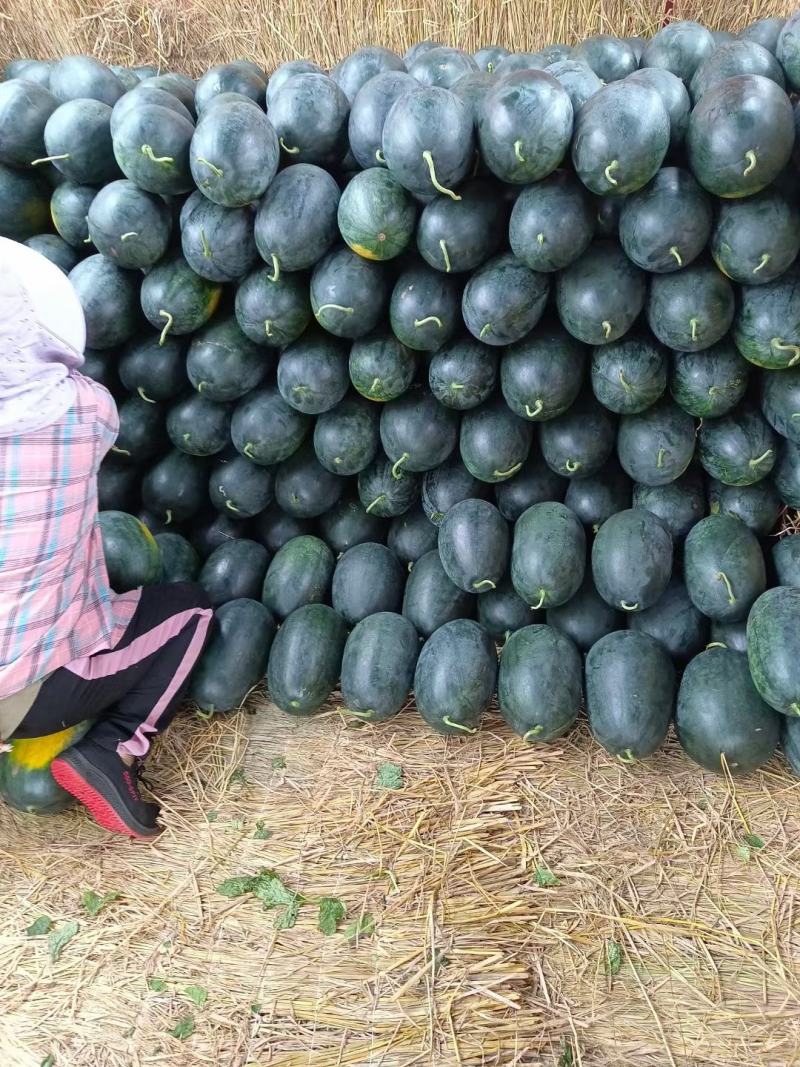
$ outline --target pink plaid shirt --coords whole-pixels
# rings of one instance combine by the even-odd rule
[[[123,635],[138,605],[140,590],[116,596],[110,589],[97,519],[97,474],[100,463],[116,438],[119,424],[114,400],[103,387],[73,371],[77,392],[75,403],[57,422],[35,432],[0,438],[0,699],[11,696],[71,661],[115,646]]]

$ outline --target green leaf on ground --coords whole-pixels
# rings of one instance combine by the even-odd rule
[[[36,918],[33,923],[26,928],[25,932],[28,937],[38,937],[43,936],[49,933],[53,926],[53,921],[47,916],[43,915]]]
[[[56,962],[59,958],[63,950],[70,941],[75,937],[79,930],[79,923],[73,920],[66,923],[58,929],[51,931],[48,937],[48,946],[50,957],[52,962]]]
[[[217,821],[219,814],[218,810],[213,810],[208,812],[206,817],[208,822],[212,823]]]
[[[81,899],[82,905],[88,914],[93,917],[97,916],[107,905],[119,899],[121,894],[116,891],[111,891],[106,893],[101,896],[92,890],[88,890],[82,894]]]
[[[404,785],[404,775],[402,767],[392,762],[385,762],[377,768],[375,783],[377,788],[394,789],[401,789]]]
[[[606,942],[606,971],[608,975],[613,976],[617,975],[620,971],[622,958],[621,947],[615,940],[610,940]]]
[[[250,1012],[255,1015],[261,1014],[262,1009],[262,1004],[259,1002],[253,1002],[250,1006]]]
[[[288,903],[282,912],[277,915],[274,921],[274,926],[276,930],[289,929],[295,925],[299,914],[300,900],[296,897],[292,902]]]
[[[56,1062],[54,1053],[49,1053],[41,1062],[40,1067],[54,1067]]]
[[[229,778],[229,784],[246,784],[247,780],[245,772],[243,768],[238,768],[233,771]]]
[[[253,833],[253,839],[260,840],[267,840],[273,836],[273,832],[266,827],[263,821],[259,820],[256,824],[256,827]]]
[[[206,1002],[208,998],[208,993],[206,989],[198,986],[191,985],[184,988],[184,994],[195,1003],[198,1007],[202,1007]]]
[[[195,1024],[194,1017],[190,1015],[186,1015],[179,1019],[173,1029],[169,1031],[170,1035],[180,1040],[184,1040],[193,1034],[195,1029]]]
[[[147,979],[147,986],[150,991],[157,992],[162,992],[166,989],[167,985],[165,980],[157,977],[152,977]]]
[[[558,1067],[574,1067],[575,1062],[574,1053],[571,1045],[567,1043],[562,1037],[561,1051],[558,1062]]]
[[[756,834],[749,832],[745,834],[743,839],[746,845],[747,845],[754,849],[758,850],[764,848],[765,842]]]
[[[536,884],[540,887],[552,887],[559,885],[559,879],[545,866],[537,866],[535,873]]]
[[[231,829],[238,831],[241,831],[244,827],[245,822],[243,818],[232,818],[230,825]]]
[[[257,880],[252,876],[235,876],[224,881],[217,886],[216,891],[221,895],[228,898],[237,898],[253,891]]]
[[[739,859],[746,863],[750,861],[751,857],[751,850],[749,846],[745,844],[741,844],[737,846],[736,853]]]
[[[261,900],[266,909],[289,904],[298,898],[297,894],[285,886],[275,871],[263,868],[253,880],[252,892],[257,899]]]
[[[336,933],[338,925],[346,917],[346,909],[344,903],[339,899],[335,897],[325,897],[321,899],[319,907],[319,930],[327,936],[331,936]]]
[[[272,769],[277,770],[284,769],[286,766],[286,760],[284,756],[276,756],[272,758]]]
[[[371,913],[364,913],[354,922],[349,925],[345,931],[345,937],[350,940],[358,940],[363,937],[369,937],[375,932],[375,920]]]

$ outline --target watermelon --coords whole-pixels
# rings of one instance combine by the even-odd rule
[[[675,671],[668,654],[661,644],[647,634],[621,629],[603,636],[588,652],[585,663],[585,696],[590,728],[595,739],[610,753],[627,764],[648,757],[661,746],[666,737],[675,702]]]
[[[614,514],[631,507],[632,486],[629,478],[621,469],[618,464],[609,463],[593,476],[570,478],[563,503],[574,512],[584,526],[588,527],[595,533],[604,522]]]
[[[195,335],[188,349],[186,360],[186,372],[191,383],[204,398],[221,403],[237,400],[260,384],[270,366],[270,362],[263,349],[250,340],[241,332],[233,316],[214,321]]]
[[[83,260],[69,273],[69,279],[81,302],[86,322],[86,345],[92,348],[101,349],[113,348],[126,343],[135,334],[140,322],[138,303],[138,283],[135,275],[119,268],[107,257],[97,254]]]
[[[346,641],[341,668],[341,694],[348,714],[369,722],[382,722],[394,716],[406,705],[414,678],[414,672],[419,652],[419,639],[415,629],[409,620],[398,614],[384,611],[365,617],[353,629]]]
[[[667,346],[680,351],[698,351],[706,349],[722,339],[732,324],[735,312],[735,296],[730,282],[712,264],[696,263],[676,273],[655,275],[652,279],[647,307],[647,318],[651,329],[657,338]]]
[[[747,659],[742,653],[725,648],[714,647],[700,654],[686,668],[679,688],[676,711],[676,732],[682,748],[693,761],[708,770],[736,775],[751,773],[770,759],[778,745],[780,730],[780,717],[766,704],[757,691],[750,676]]]
[[[530,453],[519,472],[509,479],[496,484],[494,488],[495,500],[500,511],[508,521],[515,522],[524,511],[533,504],[549,501],[562,501],[568,482],[556,474],[544,461],[540,453],[536,450]]]
[[[298,74],[309,73],[325,74],[324,69],[309,60],[295,60],[282,63],[272,72],[267,85],[265,101],[268,110],[279,90]]]
[[[221,513],[210,507],[199,517],[194,517],[191,526],[191,540],[193,545],[203,559],[207,559],[215,549],[234,540],[252,535],[251,522],[245,518],[237,517],[231,512]],[[209,496],[205,485],[205,496]]]
[[[482,405],[466,412],[462,418],[459,442],[460,453],[465,466],[474,477],[484,482],[500,482],[512,477],[520,470],[530,451],[532,439],[532,427],[524,420],[515,415],[500,398],[493,398]]]
[[[65,274],[69,274],[78,262],[77,252],[60,236],[53,234],[42,234],[31,237],[25,241],[26,246],[32,249],[60,268]]]
[[[670,151],[681,149],[685,140],[691,106],[691,98],[682,80],[666,68],[652,67],[645,67],[637,70],[627,77],[630,82],[645,85],[658,93],[668,114],[670,122]]]
[[[776,489],[766,478],[753,485],[741,486],[729,486],[713,479],[709,485],[709,510],[711,514],[721,514],[732,515],[746,524],[757,536],[764,537],[772,533],[778,522],[782,508],[782,503]]]
[[[800,588],[779,586],[762,593],[754,603],[747,620],[747,652],[750,671],[754,684],[760,695],[771,707],[787,716],[800,716]]]
[[[723,622],[711,619],[710,640],[706,648],[720,647],[729,648],[733,651],[747,653],[746,628],[746,620],[742,620],[730,622]]]
[[[147,473],[142,483],[142,501],[146,507],[168,525],[184,522],[198,513],[207,500],[207,467],[202,459],[190,456],[177,450],[173,450],[156,463]]]
[[[482,177],[464,181],[459,191],[459,200],[454,200],[446,194],[438,194],[426,204],[419,218],[416,233],[417,247],[424,260],[435,269],[448,273],[474,270],[498,251],[503,242],[507,210],[494,185]]]
[[[602,468],[613,451],[615,436],[615,423],[613,417],[594,398],[590,393],[584,392],[565,413],[541,424],[539,441],[544,460],[553,471],[566,478],[590,476]]]
[[[436,46],[417,56],[408,65],[409,74],[422,86],[437,86],[448,89],[461,77],[477,70],[477,64],[471,56],[457,48]]]
[[[457,200],[453,187],[465,178],[473,162],[474,141],[472,117],[467,104],[443,87],[421,87],[398,98],[387,113],[382,134],[382,153],[389,171],[405,188],[416,195],[425,196],[438,192]]]
[[[162,570],[161,581],[167,583],[196,581],[201,565],[198,553],[188,540],[181,535],[173,532],[165,532],[154,535],[161,554]]]
[[[754,41],[775,54],[780,34],[787,20],[779,17],[768,17],[755,20],[738,33],[739,40]]]
[[[496,589],[508,566],[510,549],[508,524],[494,504],[484,500],[469,498],[451,505],[439,526],[438,549],[445,572],[454,584],[466,592],[480,594]]]
[[[740,486],[751,485],[766,477],[776,462],[777,440],[772,429],[756,409],[743,406],[718,419],[704,421],[698,433],[699,453],[700,462],[710,475],[727,485]]]
[[[637,415],[625,415],[621,418],[617,439],[617,453],[622,467],[635,482],[650,486],[659,486],[674,481],[685,472],[692,460],[695,449],[695,420],[669,398],[663,398],[646,410]]]
[[[606,196],[624,196],[641,188],[654,176],[664,159],[670,142],[670,118],[659,94],[649,86],[628,80],[607,84],[587,100],[576,117],[572,145],[572,160],[578,177],[594,193]]]
[[[445,624],[451,621],[470,617],[474,612],[475,597],[459,589],[448,577],[442,565],[438,551],[432,550],[418,559],[412,568],[407,579],[401,613],[410,620],[421,636],[428,637]]]
[[[237,281],[246,275],[255,264],[258,257],[253,236],[252,214],[248,208],[227,208],[203,199],[184,221],[181,230],[181,246],[183,255],[191,269],[201,277],[213,282],[227,283]]]
[[[391,520],[386,539],[388,545],[399,559],[410,567],[424,555],[437,547],[438,529],[419,506],[411,509],[403,515],[397,516]]]
[[[466,619],[457,619],[444,625],[428,638],[420,653],[415,672],[414,689],[417,707],[423,719],[440,733],[472,735],[477,732],[482,714],[487,710],[495,690],[497,663],[494,644],[486,630],[479,623]]]
[[[668,368],[667,356],[662,348],[645,337],[611,343],[594,349],[591,364],[591,385],[595,396],[603,406],[614,412],[625,415],[639,414],[657,402],[666,389]]]
[[[108,459],[101,464],[97,478],[99,511],[119,511],[130,512],[135,511],[139,499],[142,476],[142,472],[139,467],[121,462],[116,462],[112,459]]]
[[[800,588],[800,534],[789,533],[773,543],[772,552],[772,558],[779,585]]]
[[[563,330],[558,323],[545,322],[526,338],[508,347],[505,352],[500,366],[502,394],[507,404],[515,414],[532,421],[544,421],[565,413],[579,395],[586,370],[586,349]]]
[[[350,381],[357,391],[368,399],[376,401],[389,401],[403,394],[413,381],[416,371],[416,361],[413,353],[400,343],[393,334],[382,334],[376,333],[365,339],[357,340],[351,347],[348,366]]]
[[[6,62],[3,74],[5,82],[21,78],[24,70],[25,76],[23,80],[35,82],[46,87],[49,86],[50,73],[54,64],[50,61],[35,60],[28,58],[17,58]]]
[[[318,460],[327,471],[344,476],[356,474],[370,464],[375,457],[379,446],[379,417],[375,406],[355,395],[344,399],[317,419],[314,430],[314,449]]]
[[[235,454],[226,454],[214,464],[209,475],[208,490],[213,505],[222,513],[232,512],[234,517],[247,518],[254,516],[264,509],[272,500],[275,477],[272,471],[256,465],[242,455]]]
[[[486,591],[478,597],[478,620],[495,640],[502,643],[507,642],[509,635],[524,627],[543,620],[543,613],[535,613],[517,594],[509,578],[505,576],[495,589]]]
[[[556,285],[556,304],[559,318],[566,329],[577,339],[589,344],[598,345],[617,340],[630,329],[644,306],[646,291],[645,274],[633,265],[618,245],[607,241],[599,241],[592,244],[584,254],[558,275]]]
[[[227,406],[211,401],[201,394],[193,393],[176,403],[170,408],[167,419],[167,432],[174,447],[191,455],[200,456],[210,456],[220,452],[227,446],[230,440],[231,412]]]
[[[75,99],[62,104],[51,114],[44,128],[45,157],[27,161],[34,166],[50,162],[69,180],[79,183],[103,183],[119,176],[119,170],[114,155],[110,130],[111,108],[105,104],[91,99]]]
[[[320,516],[317,524],[319,533],[326,543],[337,557],[355,544],[370,542],[383,542],[386,538],[386,524],[382,519],[367,513],[360,501],[349,494],[343,494],[332,508]]]
[[[582,699],[581,673],[582,667],[580,652],[569,638],[550,625],[529,625],[512,633],[504,647],[499,667],[497,683],[500,713],[511,728],[527,742],[546,742],[554,740],[567,732],[577,719]]]
[[[399,55],[387,48],[372,45],[360,48],[338,63],[331,71],[331,76],[345,93],[351,106],[362,87],[377,76],[389,72],[405,72],[406,68],[405,64]]]
[[[47,122],[60,103],[47,88],[35,82],[19,79],[14,79],[0,84],[0,164],[15,167],[27,167],[33,160],[47,155],[44,137]]]
[[[476,123],[480,115],[484,99],[496,83],[496,79],[487,72],[479,71],[472,71],[459,78],[451,87],[452,92],[456,95],[468,106]]]
[[[390,108],[398,98],[418,87],[418,82],[410,75],[401,69],[380,72],[368,80],[358,91],[352,100],[348,124],[348,137],[351,150],[358,164],[364,169],[378,165],[385,166],[381,149],[383,126]]]
[[[573,126],[573,107],[569,95],[557,79],[543,70],[521,70],[498,79],[486,95],[479,110],[477,126],[481,156],[488,167],[501,181],[524,184],[543,179],[560,165],[569,147]]]
[[[586,555],[586,537],[583,527],[575,514],[563,504],[556,502],[543,502],[531,506],[517,520],[514,531],[511,559],[511,580],[518,595],[536,611],[566,603],[576,593],[584,578]]]
[[[683,540],[690,530],[706,514],[706,505],[703,478],[695,469],[691,468],[685,473],[670,483],[654,486],[638,484],[633,485],[632,503],[634,508],[642,508],[656,515],[664,524],[675,541]]]
[[[473,498],[480,498],[484,496],[485,485],[474,477],[465,467],[459,456],[455,455],[425,473],[422,483],[421,496],[422,508],[429,521],[439,527],[452,506],[462,501]]]
[[[343,238],[352,250],[368,260],[386,260],[394,258],[406,248],[414,233],[416,220],[416,205],[410,194],[382,167],[374,166],[357,174],[348,184],[340,198],[337,215],[339,230]]]
[[[749,373],[749,366],[729,340],[725,339],[699,352],[674,352],[669,390],[680,407],[689,414],[698,418],[717,418],[731,412],[743,397],[747,389]]]
[[[275,553],[292,538],[304,535],[311,532],[313,525],[312,520],[301,520],[284,512],[274,501],[254,519],[254,524],[258,537],[271,553]]]
[[[395,612],[399,610],[403,597],[406,573],[405,569],[393,551],[383,544],[366,542],[355,545],[344,552],[338,561],[333,575],[331,601],[334,608],[350,627],[363,619],[379,612]]]
[[[612,35],[601,33],[586,38],[572,49],[571,58],[586,63],[604,83],[622,80],[637,69],[638,63],[635,53],[629,44],[624,40]]]
[[[54,227],[60,236],[72,247],[81,252],[85,251],[85,245],[91,241],[88,230],[88,213],[92,202],[98,191],[93,186],[80,185],[65,181],[52,191],[50,199],[50,213]],[[24,176],[24,180],[30,183],[33,188],[37,187],[40,180],[32,177]],[[4,183],[0,187],[3,191],[4,199],[14,194]],[[45,210],[39,224],[41,228],[46,226],[47,211]],[[0,183],[3,182],[4,169],[0,167]],[[0,215],[0,232],[6,234]],[[21,174],[19,180],[24,181]]]
[[[311,312],[307,279],[300,273],[279,273],[277,279],[272,269],[262,266],[246,276],[237,289],[235,301],[235,315],[241,331],[253,341],[266,346],[283,347],[295,341],[303,334],[311,319]]]
[[[369,333],[378,323],[384,308],[388,288],[386,276],[380,264],[368,261],[348,248],[338,248],[330,252],[317,262],[312,274],[310,291],[312,311],[320,325],[328,332],[340,337],[359,338]]]
[[[111,453],[121,461],[138,464],[152,459],[162,451],[165,443],[164,434],[164,412],[160,407],[146,402],[137,395],[124,400],[119,409],[119,428],[116,440],[111,449]]]
[[[640,268],[656,273],[667,273],[679,270],[693,262],[706,246],[712,231],[713,213],[711,200],[690,173],[677,167],[663,167],[645,187],[624,200],[620,214],[619,238],[626,255]]]
[[[52,734],[36,738],[17,738],[10,741],[11,750],[0,754],[0,795],[9,806],[19,811],[39,815],[54,814],[64,810],[74,803],[73,796],[56,783],[50,771],[50,765],[53,759],[81,739],[93,724],[89,719],[78,724]]]
[[[709,625],[708,620],[693,604],[680,577],[673,575],[665,590],[655,604],[647,609],[629,616],[629,628],[649,635],[659,641],[675,662],[686,662],[699,653],[707,645]]]
[[[784,24],[780,31],[775,48],[776,57],[781,65],[792,88],[796,90],[800,88],[800,17],[794,13]]]
[[[103,385],[114,395],[118,395],[120,387],[117,372],[116,359],[117,351],[112,349],[98,350],[87,348],[84,352],[84,362],[80,370],[83,375],[92,379]]]
[[[710,618],[722,622],[744,620],[753,603],[766,589],[766,573],[763,553],[756,537],[746,525],[731,515],[710,515],[697,523],[686,538],[684,553],[684,577],[689,595],[696,607]]]
[[[150,267],[163,257],[169,243],[172,223],[170,212],[162,198],[141,190],[127,179],[110,183],[100,190],[92,201],[88,211],[87,221],[90,239],[99,252],[113,260],[121,267],[132,270]]]
[[[457,279],[446,277],[424,264],[419,263],[408,267],[398,277],[391,295],[389,310],[389,319],[392,331],[400,343],[413,350],[432,351],[447,343],[461,322],[460,311],[461,287]]]
[[[110,128],[113,139],[118,128],[127,114],[145,105],[165,107],[193,124],[193,114],[176,95],[162,88],[153,88],[149,80],[146,84],[139,84],[133,89],[127,92],[116,103],[113,107],[110,122]]]
[[[534,271],[551,272],[561,270],[580,257],[590,245],[595,229],[595,216],[590,199],[584,188],[567,171],[558,171],[548,177],[524,188],[517,198],[511,213],[509,228],[509,242],[515,255]]]
[[[584,62],[567,58],[555,61],[546,67],[546,71],[562,84],[572,103],[575,116],[591,96],[602,88],[603,83],[591,69]]]
[[[216,548],[205,560],[198,579],[199,583],[204,589],[213,607],[218,607],[230,601],[241,599],[255,599],[260,597],[270,555],[264,546],[245,537],[228,542]]]
[[[284,349],[278,362],[277,373],[277,384],[283,399],[295,409],[306,414],[319,414],[335,407],[345,397],[348,387],[347,349],[343,343],[319,332],[312,331]]]
[[[194,185],[190,167],[190,147],[195,130],[193,123],[175,110],[151,103],[146,101],[136,108],[131,108],[115,126],[113,138],[113,154],[124,175],[144,190],[163,195],[177,195],[190,191]]]
[[[763,189],[779,175],[789,161],[794,143],[794,122],[791,103],[782,88],[764,76],[744,74],[721,81],[706,92],[691,113],[687,137],[688,162],[697,180],[709,191],[720,197],[737,197],[750,195]]]
[[[732,280],[748,285],[768,284],[781,276],[792,264],[800,251],[800,209],[777,190],[769,189],[745,199],[721,203],[711,243],[711,252],[718,267]]]
[[[383,407],[380,418],[380,436],[385,454],[392,463],[392,476],[397,477],[400,471],[423,472],[436,467],[450,456],[457,443],[459,422],[457,413],[438,403],[435,397],[421,386],[412,386],[404,395],[388,403]]]
[[[762,373],[761,409],[770,426],[779,434],[796,444],[800,444],[800,367],[778,372],[766,371]]]
[[[775,282],[757,286],[742,286],[740,290],[740,302],[733,329],[733,339],[739,351],[746,360],[766,369],[776,370],[794,366],[800,361],[800,271],[794,266]]]
[[[655,605],[666,589],[672,573],[673,555],[672,537],[664,525],[653,513],[641,508],[630,508],[610,517],[600,528],[593,543],[591,558],[592,573],[598,592],[609,605],[627,612],[640,612]]]
[[[277,280],[280,271],[295,271],[310,268],[331,248],[338,236],[337,215],[340,191],[334,178],[320,167],[300,163],[282,170],[270,185],[257,211],[254,227],[255,240],[259,254],[272,269],[273,280]]]
[[[441,405],[458,410],[468,410],[484,402],[493,394],[496,382],[498,358],[496,349],[466,336],[441,346],[433,353],[428,369],[428,380],[431,391]]]
[[[691,95],[695,104],[711,89],[726,79],[739,75],[760,75],[773,81],[782,88],[786,87],[783,72],[772,52],[755,42],[739,40],[733,40],[715,49],[696,70],[690,82]]]
[[[499,62],[495,71],[495,81],[520,71],[543,70],[546,64],[544,57],[538,52],[521,51],[512,53]]]
[[[265,75],[246,62],[229,62],[213,66],[199,79],[195,88],[195,102],[198,113],[207,108],[214,98],[223,93],[239,93],[260,104],[266,91],[267,80]]]
[[[347,131],[349,112],[349,102],[345,94],[332,78],[319,73],[303,73],[290,78],[274,95],[268,104],[268,118],[278,137],[283,154],[292,163],[306,163],[322,166],[334,166],[342,160],[347,149]]]
[[[99,512],[97,520],[102,539],[103,551],[110,585],[115,592],[122,593],[144,585],[152,585],[160,580],[162,567],[159,547],[149,530],[134,516],[120,511]]]
[[[278,467],[275,479],[275,499],[283,510],[298,518],[314,518],[324,513],[338,501],[344,489],[344,480],[324,468],[316,458],[312,442],[307,441]],[[262,467],[263,475],[269,473]]]
[[[715,44],[712,34],[697,22],[687,20],[669,23],[657,32],[647,44],[642,55],[641,66],[665,68],[688,84],[698,67],[714,50]]]
[[[346,622],[330,607],[323,604],[306,604],[291,614],[279,629],[270,652],[267,673],[267,683],[270,697],[280,709],[294,715],[310,715],[319,709],[329,697],[338,681],[347,633]]]
[[[240,707],[250,692],[264,676],[276,630],[274,619],[266,608],[255,599],[239,598],[228,601],[216,611],[210,639],[192,678],[189,696],[204,713],[226,712]]]
[[[310,423],[308,418],[286,403],[273,386],[249,392],[236,407],[231,424],[231,438],[236,449],[254,463],[266,466],[278,463],[288,458],[299,448],[309,431]]]
[[[221,286],[202,278],[193,271],[181,256],[162,260],[149,271],[142,282],[140,296],[142,310],[152,326],[161,331],[160,340],[162,344],[168,335],[183,335],[197,331],[213,316],[218,307],[222,291]]]
[[[377,517],[390,518],[405,513],[418,496],[419,486],[417,478],[400,467],[396,469],[394,463],[379,455],[370,465],[358,474],[358,493],[360,501],[368,513],[373,514]]]
[[[112,105],[123,95],[124,90],[119,80],[110,68],[92,57],[83,55],[70,55],[55,63],[50,72],[49,84],[50,90],[57,99],[62,102],[80,99],[90,99]]]
[[[546,614],[547,624],[564,634],[583,652],[587,652],[598,641],[607,634],[624,628],[624,618],[621,612],[614,610],[597,592],[591,573],[587,570],[582,583],[570,599],[561,605],[548,608]]]
[[[464,289],[462,307],[464,322],[471,333],[480,340],[492,345],[505,345],[521,339],[530,332],[542,317],[549,293],[549,283],[546,276],[531,270],[513,254],[505,253],[491,259],[473,274]]]
[[[317,537],[309,535],[292,537],[278,549],[267,569],[263,584],[262,599],[264,604],[277,619],[284,620],[302,605],[325,602],[328,598],[335,565],[333,555],[329,547]]]

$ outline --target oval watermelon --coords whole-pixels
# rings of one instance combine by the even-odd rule
[[[332,580],[331,601],[334,608],[350,627],[365,618],[380,612],[398,612],[403,598],[406,575],[406,570],[392,550],[382,543],[363,542],[346,550],[336,564]]]
[[[451,505],[439,526],[438,549],[445,572],[455,585],[467,592],[481,594],[496,589],[508,566],[510,550],[510,537],[507,523],[495,505],[485,500],[469,498]]]
[[[474,616],[476,597],[461,590],[449,579],[442,565],[438,551],[433,550],[420,557],[414,564],[407,579],[401,613],[411,621],[420,635],[428,637],[448,622]]]
[[[631,508],[610,517],[600,528],[593,543],[591,557],[592,573],[598,592],[609,605],[627,612],[640,612],[655,605],[666,589],[672,573],[673,557],[672,537],[664,525],[653,513],[640,508]]]
[[[280,709],[291,714],[305,716],[315,713],[330,696],[339,679],[343,653],[348,630],[343,619],[329,606],[322,604],[306,604],[292,613],[281,626],[272,645],[267,670],[267,684],[270,697]]]
[[[416,630],[408,619],[393,612],[379,612],[361,620],[352,630],[345,645],[341,669],[341,692],[347,713],[368,722],[382,722],[394,716],[406,705],[414,678],[414,673],[419,652],[419,640]]]
[[[494,644],[485,629],[476,622],[466,619],[457,619],[442,626],[427,640],[420,653],[415,672],[414,689],[417,707],[423,719],[438,732],[453,734],[475,734],[494,694],[497,671],[497,662]]]
[[[764,557],[757,539],[750,529],[738,519],[728,515],[711,515],[697,523],[686,538],[684,553],[684,578],[689,595],[696,607],[711,619],[722,622],[734,622],[745,619],[754,602],[766,589],[766,573]]]
[[[503,649],[497,680],[500,713],[511,728],[527,742],[546,742],[554,740],[567,732],[577,719],[582,699],[582,666],[580,654],[571,640],[560,631],[548,625],[531,625],[518,630],[511,635]]]
[[[532,506],[520,516],[515,525],[511,558],[511,580],[518,595],[536,611],[565,603],[575,595],[584,578],[586,555],[586,536],[579,519],[569,508],[559,502],[543,502]]]

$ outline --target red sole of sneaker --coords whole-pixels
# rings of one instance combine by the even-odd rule
[[[56,783],[78,800],[89,812],[96,823],[106,830],[128,836],[137,840],[152,841],[155,837],[139,834],[125,823],[105,798],[87,782],[82,777],[76,770],[61,760],[55,758],[50,767],[51,773]]]

